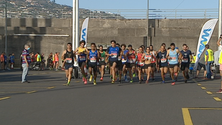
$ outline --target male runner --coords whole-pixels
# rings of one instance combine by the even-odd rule
[[[125,80],[125,82],[128,82],[127,77],[127,66],[126,68],[127,64],[127,59],[125,55],[127,54],[128,50],[126,50],[126,46],[127,45],[123,44],[122,43],[121,48],[123,52],[122,61],[123,69],[122,67],[122,72],[124,76]]]
[[[150,45],[150,51],[153,56],[151,63],[151,69],[152,67],[151,74],[152,80],[154,80],[154,74],[156,69],[157,63],[156,58],[157,52],[153,50],[153,45]]]
[[[167,56],[167,52],[165,48],[165,46],[161,46],[161,51],[157,54],[158,64],[160,68],[162,80],[162,83],[165,83],[165,75],[168,71],[168,63]]]
[[[121,83],[122,71],[123,66],[122,61],[122,56],[118,56],[118,60],[116,68],[117,66],[116,70],[117,74],[118,77],[119,75],[119,83]],[[121,47],[119,43],[118,43],[115,45],[121,49]]]
[[[172,82],[173,80],[172,85],[175,85],[175,77],[177,77],[178,73],[178,61],[181,57],[181,52],[177,49],[175,48],[175,44],[173,43],[171,43],[171,50],[170,48],[167,52],[167,56],[169,63],[169,67],[171,75],[172,80]]]
[[[89,71],[90,77],[89,81],[92,81],[92,76],[93,78],[92,74],[92,70],[93,70],[94,78],[93,84],[96,85],[97,71],[97,63],[100,57],[100,53],[99,55],[96,49],[96,44],[95,43],[91,43],[91,49],[88,55],[89,55],[89,64],[88,62],[89,66]]]
[[[185,83],[187,83],[187,81],[189,78],[188,69],[189,71],[190,59],[190,55],[192,59],[192,54],[190,50],[189,51],[186,44],[183,44],[183,50],[181,52],[182,56],[181,65],[181,69],[183,73],[183,76],[185,80]]]
[[[112,77],[112,79],[111,83],[114,84],[114,82],[115,82],[117,78],[116,77],[115,69],[117,68],[118,57],[120,56],[121,58],[122,54],[121,48],[116,46],[116,42],[117,41],[113,40],[111,42],[111,47],[108,48],[106,54],[109,58],[110,69],[110,73]]]
[[[74,59],[73,59],[75,54],[74,53],[72,49],[72,43],[68,43],[67,46],[67,48],[64,52],[63,50],[62,56],[62,60],[64,60],[64,64],[62,68],[66,67],[65,68],[66,76],[68,80],[67,83],[67,85],[70,85],[72,75],[73,69]]]
[[[77,54],[75,55],[78,55],[78,64],[81,70],[82,76],[83,76],[83,80],[84,84],[87,84],[87,80],[86,75],[84,68],[85,67],[87,63],[87,59],[86,59],[88,52],[88,50],[85,46],[85,41],[84,40],[80,41],[80,47],[79,47],[73,52]]]
[[[133,83],[133,75],[132,75],[135,70],[136,64],[136,54],[137,54],[135,50],[133,50],[132,45],[128,45],[128,51],[126,55],[127,59],[128,59],[127,68],[127,69],[129,73],[130,79],[130,83]]]

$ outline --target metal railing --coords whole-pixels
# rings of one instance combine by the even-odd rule
[[[214,18],[218,18],[218,9],[216,8],[212,9],[150,9],[149,12],[149,19],[201,19]],[[90,9],[90,18],[106,18],[110,16],[111,15],[99,14],[97,13],[102,13],[111,14],[115,15],[115,18],[120,19],[123,17],[127,19],[147,19],[147,10],[143,9],[98,9]]]

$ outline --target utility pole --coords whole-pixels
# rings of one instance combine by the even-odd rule
[[[147,0],[147,45],[145,46],[149,46],[150,42],[149,44],[149,0]]]
[[[218,11],[219,16],[218,14],[219,22],[219,23],[218,27],[219,25],[218,30],[218,39],[220,37],[221,33],[222,23],[221,25],[222,21],[222,16],[221,18],[222,14],[221,16],[222,12],[222,0],[219,0],[219,11],[218,9],[219,13]],[[220,47],[218,47],[218,50],[220,50]]]
[[[8,54],[7,51],[7,0],[5,0],[5,54],[7,55]]]

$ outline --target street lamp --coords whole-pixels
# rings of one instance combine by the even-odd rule
[[[7,56],[7,0],[5,0],[5,53]]]
[[[73,44],[73,50],[75,46],[77,48],[79,45],[79,0],[73,0],[73,42],[72,40]]]
[[[147,45],[146,46],[150,45],[149,44],[149,0],[147,0]]]
[[[221,33],[221,27],[222,29],[221,25],[222,27],[221,21],[222,23],[222,16],[221,18],[222,14],[221,16],[222,12],[222,0],[219,0],[219,11],[218,9],[219,13],[218,11],[219,16],[218,14],[219,22],[219,23],[218,27],[219,25],[218,30],[218,37],[220,37]],[[218,47],[218,51],[219,50],[222,48]]]

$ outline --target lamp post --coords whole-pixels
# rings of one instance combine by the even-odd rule
[[[218,30],[218,37],[220,37],[221,33],[222,23],[221,25],[222,19],[221,15],[222,17],[221,13],[222,15],[222,0],[219,0],[219,11],[218,9],[219,13],[218,11],[219,16],[218,14],[219,22],[219,23],[218,27],[219,25]],[[218,51],[219,50],[222,48],[218,47]]]
[[[5,53],[7,56],[7,0],[5,0]]]
[[[147,45],[145,46],[149,46],[149,0],[147,0]]]
[[[73,0],[73,39],[72,40],[73,44],[73,49],[76,49],[74,47],[78,48],[77,47],[79,46],[79,0]]]

